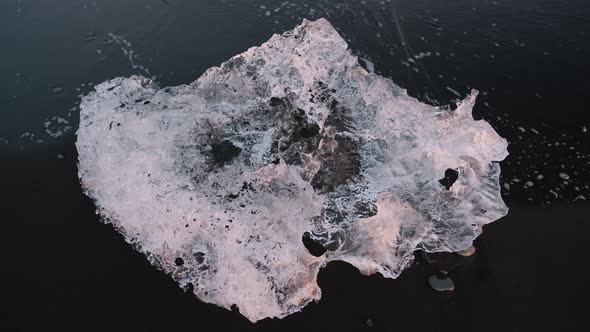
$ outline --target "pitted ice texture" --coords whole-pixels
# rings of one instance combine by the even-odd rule
[[[94,200],[101,219],[112,224],[156,266],[170,275],[184,288],[191,286],[198,299],[227,308],[235,304],[246,318],[255,321],[268,317],[285,317],[321,296],[316,280],[319,269],[330,261],[343,259],[365,274],[378,273],[394,279],[411,263],[414,250],[455,251],[467,249],[484,226],[508,213],[500,195],[498,162],[507,156],[507,144],[485,120],[474,121],[471,112],[478,92],[474,91],[453,110],[434,107],[417,101],[388,79],[365,71],[329,22],[321,19],[304,23],[209,70],[192,84],[162,89],[145,77],[117,78],[97,85],[94,91],[83,98],[77,144],[79,155],[79,176],[86,194]],[[319,257],[310,254],[302,242],[303,234],[328,250]],[[458,178],[449,189],[439,183],[448,168],[458,172]]]

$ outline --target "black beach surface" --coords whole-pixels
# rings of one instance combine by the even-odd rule
[[[590,86],[589,2],[585,1],[433,1],[209,1],[161,0],[38,1],[0,2],[0,38],[3,46],[0,59],[0,164],[3,232],[3,279],[0,330],[112,330],[347,331],[586,331],[590,326],[588,315],[590,259],[587,238],[590,233],[590,117],[586,100]],[[207,69],[300,23],[303,18],[312,19],[326,17],[339,31],[365,65],[407,89],[409,94],[427,103],[449,104],[467,95],[472,87],[481,91],[473,115],[489,122],[509,143],[510,156],[502,163],[503,197],[510,209],[509,215],[487,226],[476,242],[477,256],[451,273],[456,286],[453,293],[436,293],[427,283],[428,267],[418,262],[393,281],[378,275],[364,276],[346,262],[331,263],[318,274],[323,299],[282,320],[268,319],[252,324],[239,314],[204,303],[180,289],[172,279],[151,266],[143,255],[133,250],[111,226],[99,223],[92,200],[82,194],[77,175],[75,141],[80,95],[90,92],[93,85],[114,77],[138,74],[153,78],[161,87],[190,83]]]

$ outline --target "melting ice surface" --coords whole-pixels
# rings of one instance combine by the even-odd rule
[[[157,267],[172,275],[184,289],[190,286],[199,299],[227,308],[235,304],[250,321],[292,314],[322,295],[316,281],[319,269],[335,259],[349,262],[365,274],[380,273],[387,278],[395,278],[411,263],[413,250],[456,251],[468,248],[484,226],[508,213],[500,195],[498,162],[507,157],[506,143],[486,121],[475,121],[470,114],[477,92],[473,92],[453,110],[433,107],[419,102],[389,80],[364,70],[328,21],[323,19],[303,24],[206,71],[199,79],[188,85],[162,89],[145,77],[117,78],[100,84],[82,100],[77,145],[79,153],[79,174],[86,194],[95,200],[98,213],[116,228]],[[319,257],[310,254],[302,242],[304,234],[328,250]],[[448,189],[439,182],[449,168],[458,171],[458,178]]]

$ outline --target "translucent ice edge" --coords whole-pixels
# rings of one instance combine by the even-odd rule
[[[500,195],[498,162],[507,157],[507,144],[486,121],[474,121],[471,112],[478,92],[474,91],[453,110],[438,108],[419,102],[389,80],[363,69],[328,20],[304,21],[301,25],[208,70],[192,84],[161,89],[145,77],[116,78],[98,85],[82,100],[80,125],[76,144],[79,154],[79,174],[85,193],[94,200],[101,219],[112,224],[155,266],[169,274],[184,288],[191,286],[198,299],[227,308],[235,304],[246,318],[255,321],[268,317],[283,317],[300,310],[310,301],[320,299],[321,292],[316,281],[318,270],[334,259],[349,262],[365,274],[378,273],[394,279],[412,262],[414,250],[455,251],[467,249],[481,232],[482,226],[504,216],[508,211]],[[328,249],[318,257],[311,255],[302,242],[303,235]],[[458,172],[458,178],[446,188],[439,182],[449,168]]]

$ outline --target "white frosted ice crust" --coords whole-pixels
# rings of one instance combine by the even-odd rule
[[[412,261],[414,250],[455,251],[467,249],[484,226],[508,213],[500,195],[498,162],[507,156],[507,144],[486,121],[475,121],[470,114],[477,94],[475,90],[454,110],[438,108],[419,102],[389,80],[364,70],[328,21],[322,19],[302,24],[209,70],[191,84],[162,89],[145,77],[118,78],[102,83],[82,100],[78,134],[79,176],[86,194],[95,200],[98,214],[117,229],[157,267],[173,276],[183,288],[191,286],[197,298],[229,309],[234,303],[251,322],[268,317],[283,317],[297,311],[322,295],[315,279],[320,268],[334,259],[349,262],[365,274],[379,273],[388,278],[396,278]],[[301,240],[304,235],[327,249],[320,257],[312,256]],[[456,182],[438,182],[449,168],[459,172]]]

